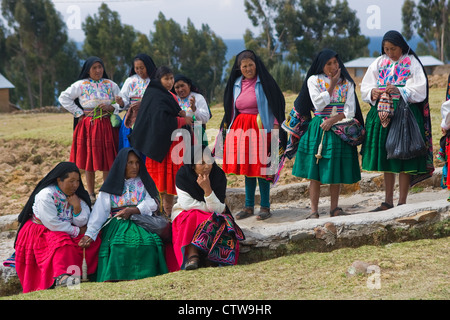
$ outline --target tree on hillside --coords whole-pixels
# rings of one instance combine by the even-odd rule
[[[419,46],[420,50],[424,53],[428,53],[440,58],[443,61],[447,61],[450,57],[450,33],[449,29],[450,23],[450,0],[421,0],[416,4],[417,1],[411,0],[405,0],[402,9],[403,34],[409,41],[416,32],[423,39],[424,43]]]
[[[215,34],[207,25],[202,25],[201,29],[197,30],[192,22],[188,18],[186,28],[182,28],[179,24],[172,19],[167,20],[163,13],[159,13],[158,18],[154,23],[155,27],[155,31],[150,33],[151,55],[157,66],[165,65],[173,69],[175,74],[182,73],[193,80],[203,91],[206,97],[209,101],[213,100],[218,87],[221,83],[223,70],[225,63],[225,59],[226,47],[222,39]]]
[[[66,28],[60,14],[56,11],[52,2],[48,0],[39,1],[21,0],[2,0],[2,13],[7,22],[11,32],[6,41],[6,54],[8,62],[5,67],[5,71],[16,87],[11,99],[19,102],[23,108],[33,108],[48,105],[52,105],[55,101],[55,84],[60,77],[70,76],[70,74],[57,74],[59,61],[64,57],[64,50],[68,40]]]
[[[90,56],[99,56],[104,62],[107,74],[114,81],[119,84],[124,81],[129,70],[131,61],[136,52],[133,52],[133,45],[138,38],[139,34],[132,26],[122,24],[118,13],[109,9],[109,8],[104,2],[99,8],[98,13],[92,16],[88,16],[82,26],[85,36],[85,40],[83,46],[84,59]]]

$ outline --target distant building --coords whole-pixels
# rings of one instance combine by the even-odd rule
[[[10,103],[10,99],[9,90],[15,88],[13,84],[6,79],[1,73],[0,75],[0,112],[10,112],[18,109],[14,104]]]
[[[368,68],[372,62],[376,60],[376,57],[361,57],[344,63],[344,64],[352,78],[363,78]],[[435,69],[439,66],[444,65],[444,63],[436,58],[432,56],[426,55],[428,56],[419,56],[419,60],[420,59],[428,75],[432,75]]]

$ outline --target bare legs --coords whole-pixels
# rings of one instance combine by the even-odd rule
[[[86,184],[86,188],[90,196],[93,195],[95,195],[95,171],[85,171]],[[103,181],[105,181],[109,173],[109,171],[103,171]]]
[[[410,175],[405,173],[399,173],[399,197],[398,204],[404,204],[406,203],[410,185]],[[385,202],[391,205],[393,205],[394,200],[393,199],[394,188],[395,182],[395,173],[384,173],[385,195]]]
[[[311,212],[314,213],[318,213],[318,205],[320,194],[320,187],[321,183],[320,182],[315,180],[311,180],[310,183],[309,193],[310,193],[311,208]],[[330,207],[330,211],[332,211],[338,207],[338,204],[340,192],[340,184],[331,184],[329,188],[330,188],[330,196],[331,200]]]
[[[170,217],[172,210],[172,209],[174,202],[174,195],[163,193],[161,195],[163,206],[164,212]]]

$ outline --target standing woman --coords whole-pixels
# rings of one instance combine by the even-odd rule
[[[223,157],[223,169],[226,174],[245,175],[245,208],[236,215],[236,219],[242,219],[252,216],[254,212],[256,185],[258,181],[261,196],[260,211],[257,220],[263,220],[271,217],[270,206],[270,177],[267,173],[271,136],[272,129],[278,129],[285,119],[285,99],[277,83],[269,73],[260,59],[251,50],[245,50],[237,55],[225,89],[224,98],[224,116],[220,128],[227,132],[224,144]]]
[[[125,81],[121,91],[121,96],[123,100],[123,109],[128,111],[127,112],[121,125],[119,135],[119,150],[126,147],[130,147],[128,136],[132,130],[142,98],[147,87],[156,70],[156,66],[151,57],[142,53],[134,57],[129,76]]]
[[[399,174],[399,194],[398,205],[406,204],[409,187],[422,180],[430,177],[434,170],[432,148],[431,121],[428,100],[428,79],[424,68],[416,54],[409,46],[398,31],[389,31],[384,35],[382,43],[382,55],[375,60],[368,69],[361,84],[361,94],[364,101],[370,103],[371,107],[366,118],[367,137],[362,150],[362,170],[384,172],[385,196],[385,201],[373,211],[380,211],[393,208],[394,204],[393,196],[395,181],[395,174]],[[393,159],[387,159],[386,140],[390,129],[392,110],[396,109],[400,98],[409,103],[409,107],[412,112],[417,123],[428,150],[427,154],[407,160]]]
[[[155,74],[155,79],[152,79],[143,96],[139,110],[133,130],[129,137],[132,147],[143,153],[146,157],[146,167],[150,175],[154,181],[161,195],[165,214],[170,216],[176,191],[175,184],[175,178],[178,170],[182,165],[182,159],[183,155],[175,154],[173,159],[172,157],[173,149],[180,143],[184,143],[183,139],[172,141],[172,134],[175,130],[184,126],[192,124],[192,119],[183,114],[175,95],[171,92],[174,82],[173,72],[167,67],[163,66],[158,68]]]
[[[159,211],[160,200],[158,191],[153,181],[146,170],[144,164],[137,151],[131,148],[123,148],[118,154],[110,173],[100,190],[98,198],[93,208],[90,220],[85,235],[80,242],[80,246],[87,247],[95,240],[101,230],[102,245],[100,247],[96,282],[140,279],[163,274],[168,272],[164,256],[163,243],[159,236],[144,229],[136,224],[129,218],[133,215],[145,215],[150,216],[155,212]]]
[[[40,181],[32,193],[18,218],[20,225],[15,244],[16,255],[15,259],[17,273],[21,283],[24,293],[39,290],[44,290],[54,286],[62,286],[70,283],[69,276],[75,271],[74,266],[78,266],[78,271],[82,271],[83,251],[78,245],[84,234],[91,211],[91,204],[89,196],[82,184],[79,170],[75,164],[70,162],[61,162]],[[97,267],[97,257],[100,240],[94,242],[85,252],[85,256],[88,268],[88,274],[93,274]]]
[[[355,90],[355,85],[343,64],[337,53],[328,49],[324,49],[316,57],[307,74],[306,79],[299,95],[294,103],[295,110],[303,117],[310,118],[313,111],[314,115],[304,135],[299,140],[295,163],[292,172],[295,176],[310,179],[310,186],[311,214],[306,218],[319,218],[318,206],[321,184],[330,184],[330,194],[331,198],[330,211],[330,216],[348,215],[338,206],[340,190],[340,184],[353,184],[361,179],[357,148],[346,143],[330,129],[336,123],[344,119],[356,118],[361,125],[363,125],[363,119]],[[332,114],[334,108],[337,114]],[[316,155],[320,155],[319,159]]]
[[[111,105],[116,99],[121,102],[119,95],[120,91],[118,85],[109,79],[106,73],[103,62],[99,57],[90,57],[85,62],[77,81],[59,95],[59,101],[63,107],[73,114],[76,124],[73,135],[73,140],[70,157],[70,161],[75,163],[80,169],[85,170],[87,192],[88,190],[92,202],[95,202],[95,171],[103,171],[103,180],[105,180],[116,156],[118,151],[118,129],[112,127],[110,116],[114,113],[118,114],[120,106],[117,104]]]

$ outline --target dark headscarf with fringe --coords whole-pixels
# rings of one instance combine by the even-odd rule
[[[338,60],[339,66],[341,70],[341,78],[346,80],[352,83],[355,87],[355,99],[356,105],[355,114],[355,118],[359,121],[361,125],[364,125],[364,120],[360,106],[359,101],[356,95],[356,86],[353,80],[349,74],[338,54],[334,51],[329,49],[324,49],[317,54],[311,66],[308,71],[300,92],[294,103],[294,107],[297,112],[308,119],[311,119],[311,113],[314,112],[314,106],[311,99],[307,83],[308,79],[312,76],[322,74],[324,67],[328,61],[334,57]]]

